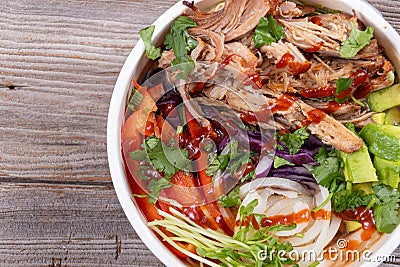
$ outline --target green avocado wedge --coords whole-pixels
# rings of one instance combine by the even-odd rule
[[[368,124],[364,126],[360,133],[360,135],[368,145],[370,153],[371,153],[384,159],[392,161],[400,161],[400,127],[390,125]]]
[[[393,188],[398,188],[398,186],[400,178],[400,161],[389,161],[381,158],[375,155],[374,160],[374,165],[376,169],[378,176],[379,179],[383,184],[391,186]]]
[[[396,106],[400,105],[400,84],[396,84],[375,92],[372,92],[367,98],[367,102],[372,111],[379,112],[381,112]]]
[[[343,152],[339,152],[339,156],[340,156],[344,163],[344,172],[345,180],[354,184],[357,184],[371,182],[377,182],[378,180],[375,169],[371,160],[368,150],[367,145],[366,147],[365,143],[361,149],[351,154],[348,154]]]

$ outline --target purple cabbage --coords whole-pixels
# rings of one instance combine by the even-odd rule
[[[163,117],[165,119],[169,122],[172,127],[176,129],[178,126],[182,124],[177,111],[175,117],[171,114],[167,116],[164,111],[172,105],[175,109],[183,102],[182,98],[176,88],[174,87],[166,92],[156,103],[158,110],[160,110]]]
[[[220,153],[221,153],[228,143],[229,142],[229,138],[228,136],[224,136],[218,144],[217,147],[217,152]]]
[[[278,150],[276,151],[276,155],[287,160],[288,161],[296,165],[309,164],[316,166],[318,164],[314,159],[308,150],[304,149],[300,149],[298,153],[294,155],[292,155],[286,150],[281,150],[283,151]]]
[[[314,135],[313,134],[309,134],[309,138],[308,139],[303,146],[304,149],[308,151],[309,154],[313,157],[318,153],[319,149],[323,147],[323,142]]]
[[[278,150],[276,151],[276,155],[287,160],[295,165],[310,164],[315,166],[319,164],[314,160],[314,157],[317,153],[320,148],[322,148],[323,144],[317,137],[309,133],[309,137],[302,147],[303,148],[300,148],[299,152],[293,155],[290,154],[288,149],[287,148],[284,143],[280,143],[284,149],[282,150]]]
[[[261,132],[253,130],[247,130],[247,132],[249,143],[250,150],[254,151],[255,152],[260,153],[263,145],[262,136],[261,137]]]
[[[308,169],[302,166],[285,166],[277,169],[273,168],[271,170],[268,175],[272,177],[277,177],[284,178],[297,182],[301,184],[306,188],[313,194],[315,194],[319,189],[318,183]]]

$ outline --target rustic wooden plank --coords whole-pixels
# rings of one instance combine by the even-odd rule
[[[398,32],[400,32],[400,15],[399,17],[400,11],[400,5],[398,1],[394,0],[389,0],[391,1],[385,0],[386,1],[378,0],[368,0],[368,2],[378,9],[387,20],[397,31]]]
[[[111,186],[69,186],[34,184],[8,184],[2,183],[0,189],[0,266],[140,266],[162,266],[159,262],[144,245],[133,231],[122,210]]]
[[[122,65],[138,38],[138,31],[150,23],[170,6],[175,1],[115,1],[111,4],[107,1],[35,1],[5,1],[0,2],[0,133],[0,179],[7,180],[15,179],[24,180],[55,180],[65,182],[82,181],[110,183],[106,154],[106,126],[108,106],[115,81]]]

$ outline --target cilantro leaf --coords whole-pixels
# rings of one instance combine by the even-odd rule
[[[153,204],[155,204],[157,201],[159,197],[159,195],[162,190],[173,186],[167,179],[163,178],[159,179],[152,179],[148,185],[149,186],[147,186],[150,191],[149,196],[149,202]]]
[[[248,216],[252,214],[255,208],[258,204],[258,199],[253,199],[248,205],[240,207],[239,212],[241,220]]]
[[[398,209],[399,209],[400,194],[397,190],[383,184],[379,184],[372,187],[375,193],[376,199],[374,207],[374,217],[377,229],[379,232],[390,233],[393,231],[400,222]]]
[[[352,58],[356,56],[358,52],[364,48],[365,46],[369,45],[371,40],[373,37],[374,29],[370,26],[367,27],[365,31],[359,31],[354,22],[352,20],[351,25],[352,29],[350,34],[348,38],[343,42],[341,47],[340,48],[340,53],[341,57],[346,58]]]
[[[378,184],[378,185],[373,186],[373,191],[374,191],[377,198],[376,203],[377,204],[388,203],[392,201],[398,202],[400,197],[400,195],[398,191],[397,190],[390,187],[382,184]]]
[[[334,194],[332,198],[332,206],[333,210],[337,212],[341,212],[347,209],[354,209],[360,206],[367,206],[371,201],[374,195],[370,194],[365,195],[363,191],[354,191],[352,192],[348,190],[344,190]]]
[[[132,160],[141,161],[146,161],[148,162],[149,160],[147,152],[143,150],[135,150],[137,151],[130,152],[129,155]]]
[[[238,186],[236,186],[233,190],[226,195],[223,195],[218,198],[218,202],[225,208],[238,206],[241,204],[241,200],[239,196],[239,191],[240,187]]]
[[[273,164],[274,168],[278,168],[282,166],[289,165],[289,166],[293,166],[296,165],[283,158],[275,155],[274,158],[274,162]]]
[[[400,222],[399,221],[399,211],[398,213],[399,206],[398,202],[393,201],[385,204],[374,206],[374,218],[376,225],[377,230],[380,232],[387,233],[391,233],[397,226]]]
[[[259,22],[256,28],[255,29],[255,33],[257,33],[253,36],[253,40],[254,42],[256,47],[258,48],[264,45],[269,45],[274,42],[276,42],[284,38],[285,38],[285,33],[282,25],[278,24],[271,14],[266,18],[264,17],[260,18]]]
[[[326,145],[323,145],[322,148],[320,148],[314,158],[319,164],[322,164],[325,160],[326,159],[330,156],[330,154],[328,150]]]
[[[152,37],[155,27],[154,25],[151,25],[139,31],[139,34],[142,39],[145,46],[146,54],[149,59],[154,60],[160,57],[161,55],[161,48],[156,48],[152,43]]]
[[[180,70],[176,77],[178,79],[186,79],[191,70],[195,67],[194,62],[187,53],[192,49],[193,49],[197,42],[190,37],[187,32],[187,28],[193,27],[197,26],[193,19],[185,16],[180,16],[173,22],[170,27],[170,31],[165,37],[164,44],[166,47],[166,49],[173,49],[176,58],[171,63],[173,71]]]
[[[292,155],[296,154],[304,143],[309,137],[309,135],[304,126],[292,133],[287,133],[281,136],[280,135],[279,141],[284,143],[288,149],[290,154]]]
[[[128,102],[128,103],[127,107],[133,111],[135,111],[138,107],[142,101],[144,97],[138,90],[134,89],[133,88]]]
[[[210,176],[215,176],[218,170],[224,171],[227,169],[229,169],[231,176],[234,177],[240,171],[245,170],[242,168],[251,162],[250,153],[243,151],[238,151],[238,142],[234,141],[229,144],[229,152],[220,156],[216,153],[210,153],[208,156],[209,164],[206,170],[206,174]],[[255,177],[255,172],[253,171],[246,175],[241,178],[242,182],[248,179]]]
[[[144,150],[139,150],[130,152],[130,158],[134,160],[141,161],[145,161],[150,162],[154,169],[160,172],[164,173],[164,178],[169,179],[176,173],[180,170],[184,169],[188,166],[189,162],[188,157],[188,151],[180,148],[174,145],[164,145],[161,139],[154,136],[150,136],[145,140],[143,144]]]
[[[339,78],[336,82],[336,94],[340,94],[342,92],[346,91],[352,84],[354,80],[353,78]]]
[[[343,190],[345,186],[345,180],[342,173],[340,171],[341,163],[337,155],[335,150],[328,152],[327,147],[323,146],[318,152],[314,158],[319,164],[318,166],[312,166],[311,172],[314,176],[318,183],[322,186],[328,188],[329,192],[337,192]]]
[[[178,170],[183,169],[187,165],[188,161],[188,151],[175,146],[170,146],[164,145],[160,139],[154,136],[152,136],[145,140],[145,147],[148,154],[149,159],[155,169],[159,171],[164,173],[164,177],[169,178],[173,176]]]
[[[206,170],[206,174],[209,176],[215,176],[218,170],[225,171],[226,167],[227,168],[229,161],[229,154],[223,155],[219,155],[216,153],[210,153],[208,156],[210,162]]]

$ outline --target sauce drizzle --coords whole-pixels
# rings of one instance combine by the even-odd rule
[[[295,96],[288,94],[283,94],[274,102],[272,103],[268,106],[271,111],[273,114],[279,111],[287,111],[294,103],[298,98]]]
[[[338,216],[345,220],[353,221],[357,221],[361,223],[363,230],[361,237],[362,240],[365,241],[369,240],[374,232],[376,231],[376,227],[373,214],[373,209],[365,210],[365,206],[360,206],[353,210],[346,210],[340,213],[337,213]]]
[[[289,214],[280,214],[272,216],[265,217],[261,219],[260,224],[256,219],[256,217],[252,214],[244,218],[243,221],[236,221],[236,226],[246,226],[253,225],[257,231],[261,227],[270,227],[278,224],[283,225],[290,225],[296,223],[296,224],[308,222],[312,217],[314,220],[330,220],[331,216],[331,212],[326,210],[322,209],[316,212],[314,212],[308,209],[304,209],[298,212]]]

